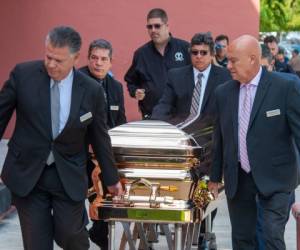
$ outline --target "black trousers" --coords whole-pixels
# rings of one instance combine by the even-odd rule
[[[288,207],[290,196],[290,192],[279,192],[267,197],[263,196],[258,190],[253,179],[251,172],[248,174],[240,168],[239,170],[238,185],[238,189],[236,194],[233,199],[227,199],[228,206],[232,230],[232,244],[233,250],[254,250],[256,245],[256,241],[255,237],[256,233],[257,213],[256,200],[257,199],[262,208],[263,219],[264,223],[263,227],[265,247],[265,250],[284,250],[286,249],[284,241],[284,233],[288,212]]]
[[[207,218],[205,219],[201,222],[199,235],[198,242],[198,250],[199,248],[200,250],[203,243],[204,238],[205,240],[206,226],[206,222]],[[216,209],[211,212],[211,230],[213,226],[213,222],[215,218],[217,213],[217,209]]]
[[[20,197],[13,194],[13,203],[17,209],[21,226],[24,248],[26,250],[53,250],[53,240],[55,240],[58,245],[65,250],[85,250],[89,249],[88,233],[85,227],[88,223],[88,219],[85,207],[85,200],[79,202],[71,200],[65,192],[54,164],[50,166],[46,166],[37,184],[30,194],[24,197]]]

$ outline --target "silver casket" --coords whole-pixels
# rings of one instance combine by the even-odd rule
[[[112,129],[109,132],[116,162],[125,191],[124,195],[117,197],[106,196],[99,199],[94,203],[99,219],[120,221],[124,220],[139,221],[150,221],[156,223],[195,223],[199,222],[218,205],[218,201],[214,200],[207,188],[208,177],[204,176],[196,177],[193,173],[195,169],[201,167],[201,160],[207,152],[206,146],[211,144],[206,142],[205,146],[197,144],[193,137],[174,126],[165,122],[159,121],[144,120],[142,121],[131,122]],[[205,135],[212,132],[205,130]]]

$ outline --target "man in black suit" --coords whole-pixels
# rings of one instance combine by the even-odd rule
[[[300,85],[294,80],[279,74],[269,72],[261,67],[261,52],[259,43],[253,36],[245,35],[233,41],[228,50],[228,67],[234,80],[220,86],[216,90],[216,104],[217,112],[215,129],[214,133],[213,160],[210,177],[209,188],[216,197],[218,185],[224,174],[225,189],[227,196],[228,207],[232,228],[232,238],[233,250],[255,249],[255,230],[257,218],[257,199],[261,207],[264,222],[263,226],[265,249],[285,249],[284,234],[290,196],[298,183],[296,155],[293,139],[299,150],[300,142]]]
[[[92,79],[75,70],[74,66],[78,61],[81,44],[81,37],[75,30],[69,27],[62,26],[53,29],[47,34],[44,61],[35,61],[19,64],[14,68],[0,93],[0,133],[1,137],[15,109],[16,112],[16,123],[14,132],[8,144],[9,149],[5,161],[1,177],[12,193],[13,202],[18,211],[23,238],[24,250],[53,250],[53,238],[62,249],[75,250],[84,250],[89,248],[88,234],[85,227],[88,222],[85,206],[88,185],[86,171],[87,152],[86,147],[86,138],[90,141],[96,156],[101,165],[105,183],[111,193],[117,195],[121,194],[122,190],[117,171],[114,164],[110,140],[105,122],[106,113],[103,89]]]
[[[210,33],[196,33],[191,40],[190,56],[192,64],[184,67],[169,70],[165,91],[159,102],[154,108],[151,119],[163,120],[171,123],[177,125],[186,132],[190,134],[196,134],[202,126],[203,127],[212,126],[214,119],[214,108],[215,104],[214,91],[217,86],[231,79],[229,72],[226,68],[218,67],[211,63],[214,55],[214,43]],[[191,109],[194,91],[198,80],[197,77],[200,73],[202,75],[201,82],[201,92],[199,100],[199,105],[195,115],[191,117]]]
[[[212,61],[214,54],[214,43],[210,33],[196,33],[191,40],[190,54],[192,65],[170,70],[168,73],[168,78],[166,88],[161,99],[154,109],[151,119],[163,120],[174,124],[178,124],[179,127],[189,134],[193,134],[199,145],[204,145],[211,140],[211,134],[205,137],[197,135],[202,128],[213,126],[214,116],[214,106],[215,104],[214,91],[216,87],[230,79],[230,75],[227,69],[213,65]],[[201,83],[201,88],[199,96],[199,104],[194,115],[192,115],[192,106],[199,74],[202,76]],[[206,159],[201,164],[201,168],[198,168],[196,175],[199,177],[204,174],[208,174],[208,170],[210,165],[210,155],[206,155]],[[199,249],[205,249],[205,244],[200,236],[199,245]],[[204,222],[201,226],[201,236],[205,231]],[[213,217],[216,215],[213,212]]]
[[[263,231],[262,226],[264,223],[262,214],[262,210],[260,206],[259,202],[257,202],[257,216],[256,237],[256,242],[257,246],[256,249],[259,250],[265,250],[264,246]],[[269,49],[265,44],[261,44],[261,63],[262,67],[269,71],[273,71],[274,58],[273,57],[270,50]],[[297,81],[300,86],[300,80],[295,74],[289,73],[280,72],[276,72],[276,74],[278,74],[291,80]],[[294,204],[295,200],[295,191],[291,192],[291,196],[289,202],[289,206],[288,210],[290,211],[293,204]],[[288,215],[286,219],[288,222],[289,218],[289,212]],[[297,160],[298,164],[298,168],[299,166],[299,160]],[[299,153],[297,156],[299,157]]]
[[[103,87],[106,99],[107,121],[107,125],[109,129],[122,124],[126,123],[126,118],[125,114],[123,90],[122,84],[112,77],[109,72],[112,66],[112,54],[113,50],[111,44],[107,41],[103,39],[96,39],[89,45],[88,54],[88,65],[80,69],[80,71],[93,78]],[[90,239],[103,250],[108,248],[108,224],[102,220],[93,220],[93,224],[89,231]],[[93,173],[96,174],[100,172],[98,168],[94,170],[95,166],[92,160],[89,158],[87,166],[89,182],[89,186],[93,186],[91,179],[92,171],[98,171]],[[90,202],[96,198],[94,196],[89,198]]]
[[[210,33],[196,33],[191,40],[190,56],[192,64],[184,67],[169,70],[167,79],[166,88],[158,104],[154,108],[151,119],[155,119],[167,121],[173,124],[178,124],[186,121],[190,114],[193,94],[198,74],[202,74],[201,85],[200,105],[198,111],[199,111],[193,119],[179,126],[186,128],[189,127],[188,132],[192,131],[191,126],[198,118],[202,118],[209,116],[210,120],[212,120],[214,105],[214,96],[213,92],[218,85],[223,83],[228,80],[231,79],[228,70],[214,65],[212,63],[214,52],[214,43]]]
[[[80,71],[91,77],[101,84],[102,88],[103,87],[106,99],[107,109],[107,122],[108,128],[112,128],[120,125],[126,123],[126,118],[125,114],[124,101],[123,88],[121,83],[116,80],[110,75],[110,71],[112,66],[112,56],[113,50],[111,44],[107,41],[103,39],[98,39],[89,44],[88,57],[88,65],[84,67],[80,68]]]

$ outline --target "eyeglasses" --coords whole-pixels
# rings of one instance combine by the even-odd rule
[[[146,24],[146,28],[149,30],[152,30],[153,28],[156,29],[160,29],[163,24],[148,24],[147,26]]]
[[[209,51],[207,50],[191,50],[191,52],[190,52],[193,56],[197,56],[199,54],[202,56],[206,56],[207,55]]]

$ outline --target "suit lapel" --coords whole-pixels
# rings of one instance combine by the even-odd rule
[[[215,69],[214,65],[211,65],[211,69],[208,78],[205,90],[201,107],[201,112],[199,113],[202,113],[204,109],[209,97],[211,93],[215,83],[216,83],[218,78],[218,74]]]
[[[193,91],[195,86],[194,75],[193,68],[194,67],[190,66],[187,71],[185,78],[185,83],[187,86],[188,95],[190,98],[189,97],[190,104],[191,104],[193,93]],[[181,87],[184,89],[184,86]],[[190,108],[190,105],[189,106]]]
[[[250,118],[248,130],[252,126],[253,122],[258,111],[260,106],[261,106],[263,100],[270,84],[269,83],[267,80],[267,76],[265,76],[269,73],[264,70],[263,70],[261,78],[258,85],[251,113]]]
[[[44,66],[42,66],[40,70],[40,74],[38,79],[35,80],[39,83],[39,89],[38,91],[40,100],[40,104],[39,111],[40,119],[44,124],[43,128],[44,126],[46,129],[46,135],[48,138],[52,138],[51,114],[50,93],[50,78]]]
[[[234,142],[238,143],[238,117],[239,101],[239,97],[240,85],[238,81],[234,81],[233,88],[231,92],[231,96],[229,96],[230,100],[229,110],[231,110],[232,116],[233,130]]]
[[[69,116],[65,126],[61,133],[60,133],[58,137],[59,137],[64,134],[64,131],[68,129],[77,118],[78,120],[78,115],[81,103],[85,90],[84,84],[80,78],[79,74],[74,68],[74,75],[72,89],[71,100],[71,104]]]

